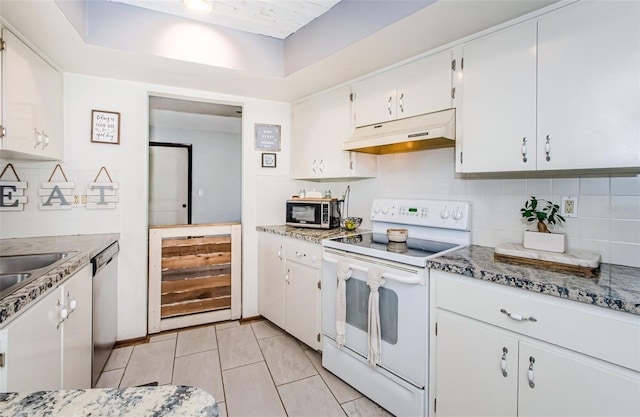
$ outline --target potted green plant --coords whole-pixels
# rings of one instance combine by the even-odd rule
[[[565,221],[564,217],[559,214],[560,206],[549,201],[532,196],[520,210],[523,218],[530,222],[536,222],[537,227],[537,231],[524,231],[523,244],[524,248],[543,250],[555,252],[564,252],[566,244],[566,237],[564,233],[551,233],[550,228]]]

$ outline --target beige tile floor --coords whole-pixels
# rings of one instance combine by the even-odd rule
[[[127,387],[156,382],[160,385],[171,384],[197,386],[212,394],[219,404],[220,416],[238,417],[243,416],[296,416],[312,417],[337,416],[386,417],[391,415],[321,366],[321,355],[265,320],[240,325],[237,321],[177,331],[151,337],[149,343],[114,349],[97,383],[97,387]]]

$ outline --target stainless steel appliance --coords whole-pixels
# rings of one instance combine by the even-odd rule
[[[392,413],[401,416],[427,416],[429,323],[429,271],[426,266],[429,259],[470,245],[470,203],[455,201],[388,199],[374,199],[371,211],[372,231],[323,241],[322,314],[323,350],[322,365]],[[407,242],[389,242],[386,229],[400,227],[408,230]],[[371,332],[371,319],[378,316],[379,337]],[[379,358],[372,358],[371,346],[379,343]],[[371,277],[382,277],[380,288]],[[369,306],[373,297],[378,299],[378,305]]]
[[[91,260],[93,271],[93,344],[92,367],[92,387],[95,385],[116,341],[117,333],[117,256],[119,252],[119,243],[116,241],[97,255]]]
[[[300,227],[326,229],[334,228],[339,226],[340,218],[339,204],[337,198],[296,198],[286,201],[286,225]]]

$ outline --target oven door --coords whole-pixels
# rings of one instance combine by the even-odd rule
[[[322,329],[324,336],[336,340],[336,319],[337,263],[340,259],[348,262],[353,273],[346,283],[346,329],[344,346],[358,354],[366,361],[368,350],[368,300],[370,291],[367,285],[368,270],[375,267],[382,272],[385,283],[379,290],[379,304],[382,340],[381,367],[422,389],[426,384],[427,351],[428,295],[427,269],[387,262],[376,259],[325,248],[323,255],[322,302]]]

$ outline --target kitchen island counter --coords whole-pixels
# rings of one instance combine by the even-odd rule
[[[510,263],[494,260],[494,248],[473,245],[469,247],[429,260],[427,267],[432,269],[459,274],[472,278],[487,281],[531,291],[638,315],[640,315],[640,268],[611,264],[601,264],[597,277],[590,278],[545,270],[540,267],[535,267]]]
[[[0,415],[20,417],[24,416],[35,417],[56,416],[60,417],[69,416],[106,416],[151,417],[193,417],[197,416],[218,417],[218,407],[213,397],[201,389],[195,387],[181,386],[160,386],[158,387],[135,387],[120,389],[98,389],[76,390],[44,391],[13,393],[0,393]]]
[[[90,263],[91,258],[119,239],[119,234],[115,233],[108,234],[98,234],[54,236],[4,239],[0,239],[0,256],[7,256],[42,253],[61,252],[72,252],[65,262],[50,270],[38,278],[12,293],[0,299],[0,325],[3,325],[22,311],[26,309],[29,305],[54,288],[78,271]]]

